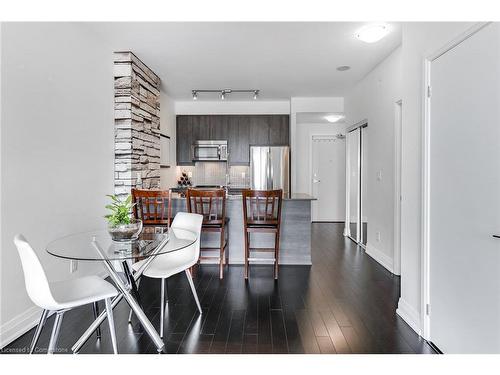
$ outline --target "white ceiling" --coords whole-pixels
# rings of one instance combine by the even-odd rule
[[[114,50],[131,50],[161,77],[164,90],[176,100],[191,99],[191,89],[261,89],[261,100],[276,100],[299,96],[343,96],[346,90],[362,78],[397,47],[401,42],[401,25],[396,23],[390,23],[392,31],[387,37],[374,44],[368,44],[355,39],[354,34],[365,22],[299,23],[258,22],[250,23],[206,23],[162,22],[158,23],[89,23],[84,26],[98,32],[102,38],[107,39]],[[232,94],[229,100],[249,100],[249,94]],[[213,100],[217,98],[216,94],[200,94],[199,100]],[[351,70],[344,72],[337,71],[336,66],[351,65]]]

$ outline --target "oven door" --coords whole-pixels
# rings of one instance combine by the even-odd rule
[[[192,157],[193,161],[200,161],[213,160],[217,161],[220,160],[220,149],[219,145],[215,145],[211,146],[207,145],[192,145]]]

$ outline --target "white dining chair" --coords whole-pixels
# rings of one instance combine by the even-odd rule
[[[30,353],[32,353],[50,311],[56,314],[47,353],[54,354],[64,313],[73,308],[103,300],[105,301],[112,344],[114,353],[117,354],[117,347],[111,299],[118,294],[116,288],[108,282],[97,276],[88,276],[75,279],[53,282],[49,282],[42,266],[35,252],[22,234],[15,236],[14,241],[20,257],[24,274],[26,290],[33,303],[43,309],[42,315],[31,344]]]
[[[198,214],[180,212],[176,214],[171,226],[177,237],[189,239],[196,235],[196,241],[191,245],[183,249],[169,253],[158,255],[143,272],[142,275],[147,277],[161,279],[160,333],[159,334],[163,339],[163,334],[165,307],[165,287],[166,279],[180,272],[184,271],[188,280],[193,295],[200,314],[202,314],[202,310],[191,275],[190,268],[195,265],[198,261],[200,253],[200,237],[203,219],[203,216]],[[132,264],[133,271],[137,271],[145,260]],[[129,316],[130,323],[132,310]]]

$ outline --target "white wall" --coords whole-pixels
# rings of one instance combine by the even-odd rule
[[[366,148],[366,159],[365,172],[367,187],[365,212],[368,219],[368,230],[367,253],[392,272],[394,255],[394,196],[395,192],[394,173],[395,148],[394,135],[395,103],[402,98],[401,47],[399,47],[363,79],[350,90],[345,98],[345,113],[348,126],[353,125],[363,120],[368,120],[368,127],[363,135]],[[382,180],[378,181],[377,176],[378,172],[382,172]],[[376,237],[376,232],[380,232],[380,242]]]
[[[331,124],[325,124],[298,122],[296,126],[297,141],[293,152],[299,156],[296,160],[295,166],[296,178],[296,192],[311,194],[311,135],[335,135],[340,133],[345,134],[346,125],[342,122]],[[345,216],[345,207],[339,206],[336,211],[331,213],[332,217],[336,218],[335,220],[343,220]],[[345,179],[335,181],[340,187],[345,187]],[[338,140],[345,152],[345,140]],[[341,188],[342,199],[345,199],[345,189]],[[339,143],[335,145],[339,148]]]
[[[113,68],[112,51],[103,44],[101,39],[83,24],[61,23],[3,23],[2,28],[2,64],[1,101],[2,109],[1,168],[2,172],[1,191],[1,220],[3,224],[1,240],[1,275],[2,279],[0,329],[2,346],[34,325],[39,316],[39,310],[34,308],[25,291],[24,280],[18,255],[12,241],[16,233],[23,232],[36,250],[50,279],[63,279],[84,274],[102,272],[98,264],[80,262],[78,272],[70,275],[68,262],[49,255],[44,251],[45,244],[56,238],[70,233],[105,227],[105,195],[113,192],[114,131],[113,126]]]
[[[161,89],[160,96],[160,127],[162,134],[170,136],[170,168],[160,168],[160,187],[164,190],[176,185],[176,124],[175,101]]]
[[[290,103],[288,100],[282,101],[263,101],[259,100],[245,101],[231,101],[230,99],[225,101],[220,100],[216,101],[193,100],[187,101],[176,101],[175,106],[175,113],[179,115],[186,114],[269,114],[290,114]]]
[[[336,113],[340,113],[344,112],[344,97],[292,97],[290,100],[290,136],[291,158],[291,189],[293,193],[306,193],[307,191],[301,191],[298,185],[298,181],[297,174],[299,161],[303,156],[299,153],[294,151],[298,147],[297,124],[297,113],[326,113],[331,112]]]
[[[423,111],[424,76],[423,68],[424,58],[438,49],[471,27],[472,23],[431,22],[427,23],[407,23],[403,25],[402,65],[404,80],[403,92],[402,137],[402,175],[401,250],[401,296],[397,312],[419,333],[421,328],[421,312],[422,308],[421,297],[421,260],[422,252],[421,239],[422,165],[421,140],[423,121],[422,115]]]

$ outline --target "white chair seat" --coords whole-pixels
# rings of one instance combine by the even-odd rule
[[[187,248],[173,252],[160,255],[155,258],[148,267],[144,270],[143,275],[147,277],[164,279],[181,272],[197,263],[192,254],[194,251],[188,248]],[[139,269],[146,260],[142,260],[133,264],[132,267],[135,272]],[[192,247],[195,247],[193,243]]]
[[[97,276],[87,276],[76,279],[53,282],[50,283],[50,288],[55,301],[57,302],[57,306],[48,307],[51,310],[56,310],[76,307],[102,300],[115,297],[118,293],[115,287],[106,281]]]

